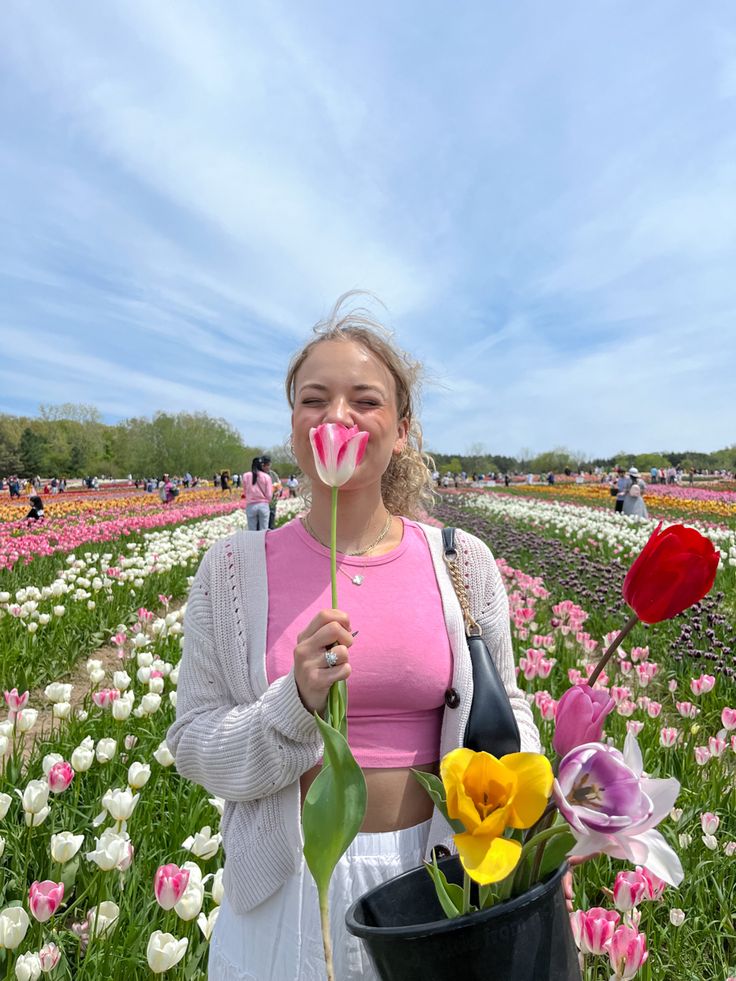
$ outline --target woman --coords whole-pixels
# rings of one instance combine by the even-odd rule
[[[628,473],[630,479],[630,483],[625,493],[622,510],[624,514],[634,516],[640,518],[648,518],[648,511],[643,496],[645,486],[644,482],[640,477],[637,467],[631,467]]]
[[[239,533],[214,545],[202,561],[187,604],[184,651],[178,685],[177,719],[167,735],[179,772],[224,798],[225,896],[211,943],[209,978],[218,981],[324,981],[325,973],[316,890],[302,857],[300,805],[319,768],[322,748],[313,712],[323,712],[331,684],[348,678],[350,743],[367,780],[368,800],[363,828],[335,869],[330,889],[331,923],[336,976],[341,981],[376,978],[363,948],[343,928],[346,908],[369,888],[421,863],[434,846],[452,847],[451,830],[411,773],[412,767],[437,773],[440,759],[461,742],[472,697],[472,678],[460,607],[444,563],[440,530],[417,521],[432,496],[430,474],[421,451],[421,430],[414,414],[418,366],[394,348],[374,322],[358,312],[341,316],[338,304],[329,320],[315,328],[317,336],[293,358],[286,380],[294,454],[311,486],[310,512],[261,537]],[[479,539],[457,532],[473,607],[508,691],[520,727],[522,750],[539,751],[539,739],[527,701],[516,685],[506,594],[492,554]],[[330,421],[370,433],[365,454],[352,479],[339,490],[337,529],[341,609],[330,609],[329,535],[331,490],[318,479],[309,440],[309,429]]]
[[[249,531],[267,530],[269,522],[270,503],[273,495],[273,483],[270,476],[266,471],[262,457],[255,457],[252,461],[251,470],[243,475],[243,482],[246,505],[246,513]]]

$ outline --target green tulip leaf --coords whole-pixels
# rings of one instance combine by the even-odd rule
[[[314,879],[321,899],[326,896],[331,876],[337,863],[356,836],[363,822],[366,810],[367,792],[364,775],[354,758],[343,735],[315,714],[324,742],[324,765],[310,787],[305,799],[302,814],[305,860]]]
[[[433,857],[433,863],[424,863],[427,870],[433,880],[438,899],[447,918],[455,918],[462,915],[463,903],[463,887],[448,882],[444,874],[440,869]]]
[[[412,773],[417,780],[422,785],[429,795],[437,808],[456,833],[462,833],[466,830],[461,821],[449,817],[446,804],[446,794],[444,786],[440,777],[429,772],[412,769]]]
[[[563,862],[567,854],[574,846],[576,841],[572,833],[568,831],[561,833],[550,840],[545,845],[542,859],[539,870],[538,881],[542,881],[549,875],[556,871]]]

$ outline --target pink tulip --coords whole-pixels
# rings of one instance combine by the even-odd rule
[[[16,713],[22,710],[28,702],[29,696],[29,692],[27,689],[23,694],[19,694],[17,688],[4,691],[4,698],[9,710],[9,717],[11,721],[15,719]]]
[[[690,683],[691,691],[697,696],[710,692],[715,685],[715,677],[703,673],[698,679],[691,679]]]
[[[92,693],[92,701],[99,707],[104,708],[109,707],[112,703],[120,697],[120,691],[116,689],[112,689],[106,688]]]
[[[45,880],[41,882],[34,881],[29,890],[29,904],[31,912],[35,919],[40,922],[46,922],[56,913],[63,899],[64,893],[64,886],[63,882],[57,883],[50,880]]]
[[[660,703],[653,701],[649,701],[646,707],[646,711],[650,718],[656,718],[660,715],[662,707]]]
[[[671,679],[668,683],[668,689],[672,694],[676,691],[678,687],[678,683],[676,679]]]
[[[626,725],[627,732],[631,733],[635,736],[638,736],[644,727],[644,723],[638,720],[628,719]]]
[[[42,972],[49,973],[58,965],[61,957],[61,952],[54,942],[49,942],[39,950],[38,954]]]
[[[50,769],[47,777],[50,790],[56,794],[63,792],[69,787],[75,775],[72,767],[67,761],[60,761],[53,765]]]
[[[154,891],[157,902],[165,910],[170,910],[179,902],[187,888],[190,874],[188,870],[181,869],[173,863],[158,867],[154,880]]]
[[[645,898],[650,901],[656,901],[662,896],[667,886],[667,882],[659,877],[648,869],[641,866],[637,865],[634,870],[643,877],[646,885]]]
[[[698,746],[693,749],[697,765],[704,766],[710,761],[711,756],[709,748],[706,746]]]
[[[678,730],[674,727],[665,727],[660,730],[660,744],[666,748],[670,748],[676,744],[679,735]]]
[[[694,705],[688,701],[681,702],[676,702],[676,707],[680,715],[685,718],[694,718],[699,714],[700,710]]]
[[[309,436],[314,455],[315,464],[319,478],[326,485],[332,487],[340,487],[350,480],[363,457],[370,433],[359,430],[356,425],[350,428],[334,423],[326,423],[309,430]]]
[[[646,947],[646,937],[644,933],[639,933],[632,927],[621,925],[615,931],[607,945],[607,950],[616,981],[627,981],[635,976],[638,971],[648,958],[648,951]]]
[[[571,926],[576,943],[583,954],[591,954],[598,955],[606,953],[606,945],[610,940],[621,918],[618,912],[599,907],[594,907],[586,911],[578,910],[571,915]]]
[[[616,908],[623,912],[628,912],[638,905],[645,895],[647,886],[643,875],[635,871],[620,871],[616,876],[613,891],[613,898]]]
[[[727,744],[726,740],[720,737],[709,737],[708,742],[708,749],[712,758],[719,758],[727,748]]]
[[[631,698],[632,693],[631,689],[625,686],[617,686],[615,685],[610,687],[610,695],[616,704],[619,704],[620,702]]]
[[[614,701],[606,691],[592,688],[586,684],[578,684],[566,690],[558,701],[556,714],[553,744],[556,753],[562,757],[571,750],[585,743],[599,741],[602,735],[605,719],[614,707]]]
[[[705,812],[701,814],[701,826],[704,834],[709,835],[714,835],[718,829],[720,822],[720,818],[714,812]]]
[[[628,661],[624,660],[620,662],[619,667],[623,674],[629,674],[633,669],[633,664]]]
[[[729,731],[736,729],[736,708],[724,707],[721,714],[721,719],[723,727]]]

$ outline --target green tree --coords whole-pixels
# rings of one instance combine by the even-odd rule
[[[31,478],[38,474],[44,474],[48,473],[47,462],[47,456],[48,444],[43,435],[30,426],[26,426],[21,435],[19,447],[19,452],[21,464],[20,475]]]

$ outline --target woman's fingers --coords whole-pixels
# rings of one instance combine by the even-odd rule
[[[334,622],[340,624],[345,630],[350,631],[350,621],[347,613],[337,609],[325,609],[320,611],[297,637],[297,643],[300,644],[308,640],[326,625]]]

